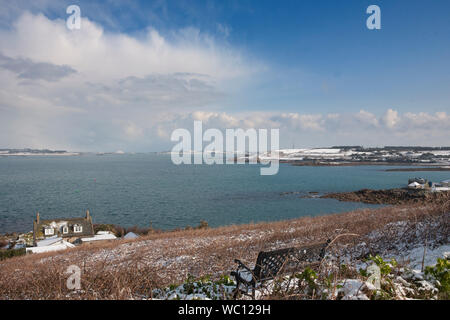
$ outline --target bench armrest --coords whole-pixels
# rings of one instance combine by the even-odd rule
[[[238,259],[233,260],[238,264],[237,270],[238,268],[238,270],[242,268],[247,270],[251,272],[253,271],[249,268],[243,263]]]
[[[250,285],[256,283],[256,279],[252,270],[248,267],[242,262],[238,259],[233,260],[238,264],[236,271],[232,271],[231,274],[234,277],[239,281],[248,285]],[[241,271],[241,270],[245,270],[251,278],[243,277]]]

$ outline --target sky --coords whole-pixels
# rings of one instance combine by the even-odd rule
[[[171,150],[170,134],[177,128],[191,129],[195,120],[201,120],[205,128],[280,129],[280,147],[323,147],[337,145],[356,145],[371,146],[400,145],[449,146],[450,129],[450,2],[446,0],[415,1],[315,0],[272,1],[266,0],[203,0],[51,1],[47,0],[15,1],[0,0],[0,148],[45,148],[75,151],[114,151],[141,152]],[[369,30],[366,25],[368,5],[379,5],[381,12],[381,29]],[[79,5],[81,12],[81,28],[70,30],[66,25],[68,5]]]

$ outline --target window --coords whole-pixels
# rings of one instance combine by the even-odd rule
[[[51,228],[46,227],[44,232],[46,236],[47,235],[52,235],[54,234],[54,230],[55,229]]]
[[[69,232],[69,228],[66,226],[64,226],[62,230],[63,230],[63,234],[67,234]]]
[[[78,225],[74,225],[74,232],[77,233],[81,233],[82,231],[82,226]]]

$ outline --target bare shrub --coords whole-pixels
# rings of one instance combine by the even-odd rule
[[[338,261],[342,257],[361,257],[367,254],[389,250],[389,246],[404,243],[412,246],[423,241],[426,233],[429,243],[436,241],[448,243],[448,219],[449,212],[446,206],[429,204],[425,205],[386,207],[374,210],[364,209],[346,213],[314,217],[306,217],[285,221],[229,226],[217,228],[196,228],[166,232],[148,232],[145,236],[131,240],[118,240],[106,243],[94,243],[59,252],[38,254],[16,257],[0,262],[0,299],[130,299],[149,298],[153,289],[183,283],[189,275],[198,278],[209,274],[213,280],[235,269],[234,259],[238,258],[250,266],[255,262],[258,252],[325,241],[343,234],[358,234],[359,236],[341,236],[333,244]],[[82,287],[80,291],[69,291],[66,286],[68,276],[65,272],[70,265],[77,265],[82,271],[81,283]],[[348,271],[331,269],[326,271],[338,278]],[[302,298],[301,292],[290,295],[286,293],[283,298]],[[332,268],[325,264],[320,268]],[[361,247],[362,241],[366,245]]]

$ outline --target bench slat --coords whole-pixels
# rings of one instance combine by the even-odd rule
[[[239,269],[242,268],[249,270],[251,270],[240,262],[237,271],[230,274],[235,277],[237,284],[235,295],[235,298],[240,290],[240,283],[244,283],[248,286],[252,286],[252,294],[254,299],[254,290],[257,282],[269,280],[274,278],[282,272],[293,272],[298,270],[300,266],[317,262],[322,260],[325,254],[325,251],[331,240],[326,241],[328,242],[299,247],[294,247],[264,252],[264,251],[259,252],[255,266],[251,272],[254,278],[250,281],[244,280],[239,276]]]

